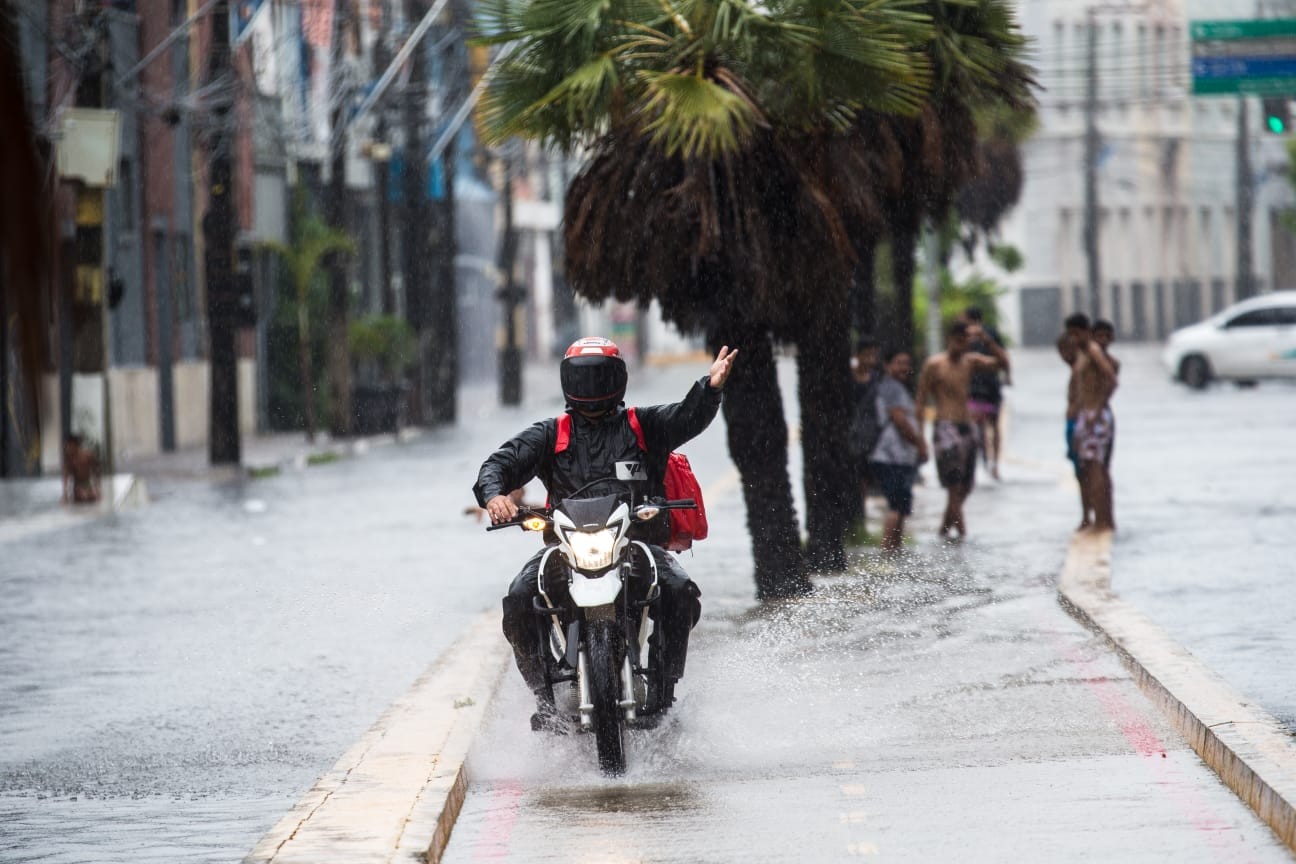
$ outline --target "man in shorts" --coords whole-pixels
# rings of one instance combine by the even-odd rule
[[[1106,319],[1098,319],[1094,324],[1092,330],[1093,339],[1101,348],[1111,363],[1118,381],[1121,367],[1120,361],[1110,353],[1109,349],[1115,338],[1114,324]],[[1114,447],[1115,425],[1113,413],[1112,424],[1112,440],[1108,446],[1104,461],[1110,474],[1112,455]],[[1110,399],[1109,399],[1108,407],[1110,411]]]
[[[1110,475],[1107,464],[1113,437],[1113,417],[1109,403],[1118,383],[1116,369],[1100,344],[1086,331],[1078,335],[1075,342],[1076,352],[1072,367],[1075,386],[1077,410],[1071,444],[1080,467],[1082,496],[1093,513],[1093,521],[1089,526],[1096,532],[1115,530]],[[1084,521],[1088,523],[1088,509]]]
[[[923,415],[929,401],[935,401],[933,443],[938,479],[947,492],[947,504],[938,534],[944,539],[962,539],[967,535],[962,506],[973,488],[978,447],[976,428],[971,419],[968,407],[971,376],[975,370],[1001,368],[1007,361],[1006,353],[996,343],[988,342],[992,356],[974,354],[969,350],[972,339],[983,337],[981,327],[956,320],[947,331],[947,351],[931,356],[925,363],[920,374],[916,401],[918,428],[922,433]]]
[[[1006,362],[1001,368],[974,370],[970,385],[969,410],[973,423],[977,426],[983,461],[993,478],[999,479],[998,465],[1001,448],[1000,416],[1003,397],[1001,385],[1011,385],[1011,368]],[[971,351],[986,356],[994,356],[988,344],[1002,345],[1002,340],[994,329],[984,325],[982,311],[977,307],[967,307],[962,318],[970,324],[981,327],[981,337],[971,342]]]
[[[1088,338],[1091,331],[1090,319],[1082,313],[1073,313],[1064,321],[1064,330],[1057,340],[1057,349],[1061,360],[1072,370],[1068,380],[1065,425],[1066,457],[1071,462],[1080,491],[1080,501],[1082,509],[1082,520],[1079,527],[1082,531],[1090,526],[1089,516],[1091,509],[1086,488],[1082,480],[1080,463],[1073,447],[1073,438],[1078,411],[1077,382],[1074,367],[1081,340]]]
[[[871,475],[885,496],[888,507],[882,534],[882,548],[889,552],[899,551],[902,542],[905,518],[912,513],[912,488],[918,466],[928,460],[928,448],[921,434],[914,401],[907,388],[913,370],[911,357],[906,350],[895,348],[887,352],[884,368],[886,373],[880,382],[875,402],[881,431],[870,458]]]

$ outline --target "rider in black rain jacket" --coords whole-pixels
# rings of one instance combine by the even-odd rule
[[[623,402],[627,375],[619,350],[609,340],[588,336],[569,347],[560,372],[570,420],[570,437],[566,448],[556,454],[559,425],[555,418],[539,421],[502,445],[482,465],[473,492],[496,524],[514,518],[518,510],[507,494],[538,476],[548,492],[553,505],[592,481],[616,476],[616,462],[642,462],[647,472],[646,496],[665,497],[663,481],[668,454],[703,431],[715,417],[721,401],[721,391],[737,352],[722,349],[708,375],[696,381],[682,402],[636,409],[647,452],[641,451]],[[661,547],[669,536],[668,514],[664,512],[649,522],[632,526],[631,535],[650,544],[656,559],[662,596],[659,625],[664,632],[667,676],[672,683],[683,675],[689,631],[700,615],[699,591],[674,558]],[[519,670],[530,688],[538,693],[545,687],[544,674],[535,650],[540,638],[540,619],[530,611],[536,594],[542,551],[525,564],[503,601],[503,630],[512,645]],[[537,700],[542,714],[548,706],[543,698]]]

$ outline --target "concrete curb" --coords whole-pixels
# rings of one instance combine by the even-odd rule
[[[1206,764],[1273,829],[1283,843],[1296,852],[1296,740],[1270,714],[1249,702],[1138,610],[1111,592],[1111,534],[1077,534],[1072,539],[1058,590],[1060,602],[1079,621],[1105,637],[1114,646],[1146,695],[1164,711]]]
[[[468,788],[465,759],[497,688],[508,659],[507,644],[500,634],[498,612],[481,614],[464,633],[382,716],[246,856],[243,864],[313,864],[340,860],[353,864],[421,860],[436,864],[443,854]]]

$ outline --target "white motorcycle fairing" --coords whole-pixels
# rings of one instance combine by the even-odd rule
[[[574,604],[579,607],[586,608],[611,604],[615,602],[622,589],[622,583],[615,568],[600,576],[592,578],[577,570],[571,570],[571,582],[569,586],[569,594]]]

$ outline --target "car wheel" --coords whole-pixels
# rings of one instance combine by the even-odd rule
[[[1211,380],[1211,369],[1206,359],[1199,355],[1191,355],[1182,361],[1180,372],[1180,378],[1190,387],[1194,389],[1204,389]]]

